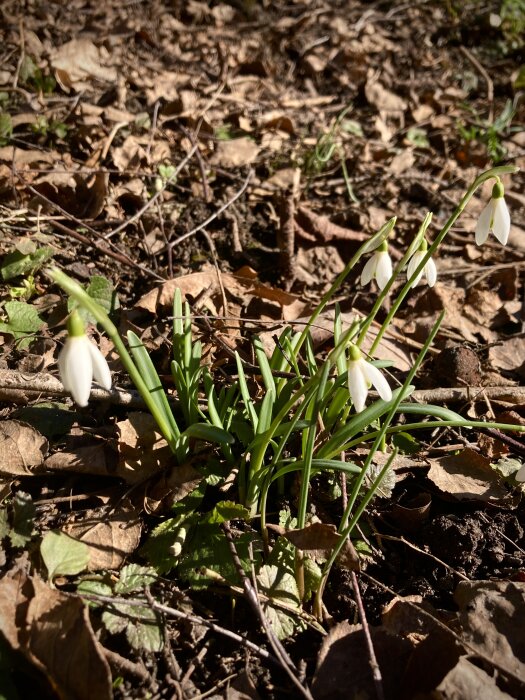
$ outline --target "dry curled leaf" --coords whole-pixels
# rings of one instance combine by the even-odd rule
[[[57,697],[78,700],[109,700],[113,697],[111,675],[100,644],[94,634],[90,622],[87,608],[80,598],[53,589],[37,578],[27,577],[22,573],[14,577],[6,576],[0,582],[0,630],[12,649],[19,652],[43,673],[56,693]]]
[[[117,509],[112,511],[110,515],[99,510],[88,513],[82,521],[63,529],[70,536],[88,545],[90,554],[88,566],[89,571],[120,568],[127,556],[133,553],[140,543],[142,527],[138,512],[129,502],[125,502]]]
[[[497,473],[490,465],[490,460],[467,447],[460,454],[436,459],[430,459],[430,469],[427,477],[443,492],[451,495],[458,500],[477,500],[501,506],[514,504],[514,498],[501,481]]]
[[[42,465],[48,446],[48,442],[38,431],[28,424],[13,419],[0,423],[0,474],[11,476],[25,476],[32,475],[34,469]]]

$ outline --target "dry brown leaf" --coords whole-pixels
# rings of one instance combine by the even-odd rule
[[[109,56],[105,48],[99,48],[90,40],[85,38],[71,40],[54,51],[51,57],[51,64],[55,71],[57,81],[67,93],[71,89],[79,90],[90,89],[93,78],[103,82],[115,82],[117,78],[117,72],[115,68],[106,65],[109,61]]]
[[[339,534],[335,525],[318,522],[319,523],[313,523],[301,529],[291,530],[287,530],[281,526],[272,524],[268,524],[268,528],[276,532],[286,538],[297,548],[308,553],[313,559],[326,559],[339,541]],[[359,571],[360,567],[359,558],[354,548],[349,539],[347,539],[338,557],[338,564],[350,570]]]
[[[21,573],[14,577],[6,576],[0,582],[0,630],[14,651],[20,652],[45,675],[58,697],[74,700],[109,700],[113,698],[111,674],[100,644],[94,634],[90,622],[87,608],[80,598],[51,588],[39,579],[28,577]]]
[[[147,512],[158,514],[166,512],[176,503],[195,490],[204,477],[189,463],[172,467],[167,474],[163,474],[153,483],[148,485],[144,501]]]
[[[353,625],[345,621],[335,625],[324,639],[319,654],[312,686],[312,692],[316,700],[344,700],[362,698],[370,699],[376,696],[362,625]],[[381,670],[383,690],[387,698],[399,697],[399,690],[412,648],[411,643],[401,637],[390,634],[380,627],[370,627],[369,630],[379,666]]]
[[[135,306],[157,314],[158,306],[172,306],[175,288],[180,288],[183,297],[197,299],[202,293],[207,292],[209,300],[213,300],[214,314],[222,307],[222,302],[216,269],[210,266],[199,272],[186,275],[170,280],[141,297]],[[221,279],[227,294],[238,297],[247,304],[250,296],[274,302],[278,305],[274,318],[282,318],[286,320],[294,320],[306,309],[306,304],[296,296],[275,288],[270,287],[256,282],[256,274],[250,267],[244,267],[235,274],[227,273],[221,273]]]
[[[525,681],[525,630],[523,623],[525,612],[525,583],[510,581],[477,581],[475,582],[461,582],[455,591],[454,598],[460,609],[459,617],[462,629],[462,637],[482,654],[491,659],[499,666]]]
[[[34,149],[23,150],[14,146],[5,146],[0,148],[0,160],[11,164],[12,162],[18,169],[25,165],[31,165],[35,163],[40,162],[56,165],[60,159],[58,153]]]
[[[32,475],[34,469],[39,467],[43,464],[45,455],[48,449],[48,442],[38,431],[28,424],[14,420],[8,420],[0,423],[0,473],[9,476],[25,476]]]
[[[435,696],[442,700],[513,700],[514,696],[508,694],[499,689],[493,677],[463,656],[458,661],[456,665],[443,679],[435,690]]]
[[[405,100],[382,86],[372,74],[365,86],[365,95],[369,103],[375,106],[379,112],[403,112],[407,109],[407,104]]]
[[[66,446],[64,450],[56,453],[47,458],[44,464],[46,471],[62,471],[103,476],[116,475],[116,457],[107,447],[106,443],[89,436],[69,436],[66,440]]]
[[[442,492],[449,494],[458,500],[476,500],[501,506],[505,505],[509,506],[514,504],[514,497],[504,486],[496,471],[490,467],[490,461],[470,448],[466,448],[460,454],[436,459],[429,459],[430,469],[427,476]]]
[[[89,546],[90,557],[88,567],[89,571],[120,568],[127,557],[135,551],[139,544],[142,528],[138,512],[129,502],[121,505],[117,510],[113,510],[109,516],[105,513],[101,515],[100,511],[95,511],[91,514],[88,513],[82,522],[67,526],[63,530],[70,536],[85,543]]]
[[[255,161],[259,153],[259,147],[249,136],[236,139],[228,140],[218,142],[215,152],[210,161],[214,164],[226,168],[238,167],[251,164]]]
[[[509,371],[517,371],[523,375],[525,360],[525,338],[521,335],[508,339],[489,348],[489,361],[493,368]]]
[[[157,474],[168,466],[172,460],[173,455],[166,441],[160,434],[155,420],[150,414],[143,412],[130,412],[126,420],[117,422],[119,450],[119,462],[118,475],[125,479],[127,483],[133,484],[145,481],[153,474]]]

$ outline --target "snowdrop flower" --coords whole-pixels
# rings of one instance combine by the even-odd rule
[[[433,287],[437,278],[437,271],[436,266],[432,258],[429,258],[423,268],[414,280],[411,286],[413,289],[419,283],[424,273],[429,287]],[[413,255],[408,263],[407,272],[407,278],[410,279],[426,254],[427,250],[427,243],[425,239],[423,239],[418,250]]]
[[[376,280],[380,291],[384,288],[392,276],[392,262],[388,252],[388,245],[385,240],[376,250],[372,257],[368,260],[363,269],[361,276],[361,285],[367,285],[372,279]]]
[[[66,390],[70,392],[77,404],[82,407],[88,404],[93,377],[106,390],[111,389],[111,374],[107,363],[101,352],[86,336],[84,324],[78,311],[73,311],[68,320],[67,326],[68,330],[68,337],[64,346],[60,353],[58,360],[60,379]]]
[[[392,393],[390,387],[378,368],[373,365],[364,359],[358,347],[352,344],[349,349],[350,355],[350,359],[348,367],[348,386],[351,398],[356,411],[359,413],[364,409],[369,389],[372,384],[383,400],[388,401],[392,400]]]
[[[503,245],[507,243],[510,231],[510,215],[504,199],[504,188],[499,178],[493,186],[491,199],[481,214],[475,229],[475,240],[477,245],[482,245],[487,239],[490,232],[492,232],[499,242]]]

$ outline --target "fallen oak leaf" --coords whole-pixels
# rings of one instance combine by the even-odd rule
[[[111,674],[100,644],[92,630],[87,608],[79,597],[63,593],[51,588],[39,579],[19,572],[14,576],[5,576],[0,582],[0,631],[12,649],[19,652],[43,673],[59,697],[77,700],[109,700],[113,699]]]

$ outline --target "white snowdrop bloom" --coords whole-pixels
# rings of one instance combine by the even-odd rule
[[[86,336],[83,322],[78,312],[74,311],[68,320],[68,337],[65,344],[60,353],[58,360],[58,364],[61,382],[79,406],[83,407],[88,404],[93,378],[106,390],[111,389],[111,374],[107,363],[101,352]]]
[[[392,397],[392,392],[388,383],[378,368],[364,359],[358,347],[354,345],[350,345],[350,358],[348,366],[348,386],[350,395],[356,412],[360,412],[364,409],[369,389],[372,384],[382,399],[386,401],[390,401]]]
[[[437,279],[437,269],[434,261],[430,257],[425,265],[414,280],[411,286],[413,289],[420,282],[423,275],[424,274],[429,287],[433,287]],[[410,279],[426,254],[427,250],[427,244],[425,240],[423,240],[418,250],[414,253],[409,262],[407,268],[407,278]]]
[[[504,188],[502,183],[498,180],[493,187],[491,199],[480,215],[475,231],[475,240],[477,245],[482,245],[487,239],[490,232],[492,232],[496,238],[502,245],[506,245],[510,232],[510,215],[504,197]]]
[[[372,256],[367,262],[364,267],[361,276],[361,284],[366,285],[373,279],[375,279],[380,290],[384,288],[392,276],[392,262],[388,252],[388,246],[385,240],[377,249]]]

